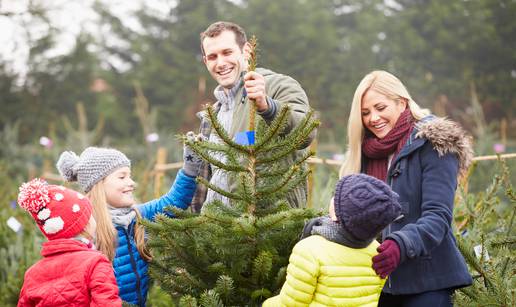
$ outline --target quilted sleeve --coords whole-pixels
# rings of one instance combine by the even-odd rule
[[[31,303],[30,300],[27,295],[25,289],[25,285],[23,285],[19,297],[18,304],[17,302],[17,307],[26,307],[33,306],[35,305]],[[25,278],[27,278],[26,275]]]
[[[319,266],[318,262],[313,255],[310,247],[306,244],[307,240],[301,240],[294,248],[289,260],[289,264],[287,268],[287,275],[286,280],[278,296],[270,298],[264,302],[263,306],[308,306],[311,304],[316,287],[319,273]]]
[[[92,270],[89,283],[89,287],[91,300],[90,306],[122,306],[122,302],[119,296],[119,290],[115,278],[112,265],[105,257],[99,257],[99,261],[97,262]]]
[[[166,206],[174,206],[181,209],[186,209],[190,204],[197,185],[194,177],[187,176],[181,169],[178,173],[174,182],[168,193],[159,198],[140,205],[137,207],[143,217],[149,220],[154,220],[155,215],[159,213],[163,213]]]
[[[287,123],[286,128],[282,133],[286,134],[298,127],[306,116],[310,109],[309,100],[304,90],[301,86],[298,81],[289,76],[278,74],[273,74],[265,80],[268,85],[267,92],[269,100],[269,104],[274,104],[276,109],[279,111],[283,106],[288,105],[291,109]],[[318,129],[314,129],[299,149],[307,148],[315,138]]]
[[[453,218],[453,209],[455,192],[457,185],[457,178],[459,162],[455,154],[450,153],[440,156],[430,143],[426,143],[422,149],[422,184],[421,215],[414,223],[410,223],[404,226],[401,230],[393,232],[386,237],[397,241],[401,251],[401,262],[407,259],[411,259],[430,255],[433,249],[439,246],[451,229]]]

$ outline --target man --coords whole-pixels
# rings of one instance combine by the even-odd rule
[[[254,102],[258,114],[268,123],[274,119],[283,105],[289,105],[291,110],[286,129],[283,133],[288,133],[300,123],[309,110],[308,98],[298,82],[291,77],[275,73],[267,69],[259,68],[255,71],[247,72],[248,61],[250,57],[251,47],[242,28],[234,23],[219,21],[209,26],[201,35],[201,49],[203,57],[203,61],[212,77],[218,84],[214,91],[217,101],[214,106],[217,113],[217,119],[233,139],[237,132],[243,132],[247,130],[250,104]],[[232,190],[232,184],[224,171],[207,164],[200,173],[213,184],[225,190]],[[193,201],[194,209],[199,210],[203,203],[218,199],[229,205],[229,199],[211,190],[206,191],[206,186],[199,186]],[[306,202],[306,182],[289,193],[287,197],[291,207],[303,207]],[[201,122],[201,133],[212,142],[222,142],[211,128],[204,112],[200,112]],[[292,155],[286,158],[284,164],[293,163],[297,156],[301,156],[316,135],[314,130],[307,142]]]

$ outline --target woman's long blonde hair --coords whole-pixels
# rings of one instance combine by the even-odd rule
[[[97,249],[107,256],[110,261],[113,261],[117,244],[117,232],[111,220],[111,215],[108,209],[108,205],[104,185],[104,180],[101,180],[93,186],[93,188],[86,194],[92,204],[94,217],[97,223],[96,238],[96,245]],[[145,234],[143,225],[140,224],[141,216],[139,211],[135,209],[136,215],[135,235],[134,238],[138,251],[143,259],[147,261],[152,260],[152,257],[145,245]]]
[[[429,114],[429,110],[423,109],[413,100],[408,91],[401,81],[389,72],[380,70],[371,72],[364,77],[359,84],[354,95],[348,120],[348,129],[347,127],[348,141],[347,152],[345,156],[345,160],[340,169],[339,174],[340,177],[351,174],[359,173],[361,168],[362,142],[365,132],[362,120],[361,105],[363,97],[368,90],[372,90],[396,101],[405,99],[413,117],[418,121]]]

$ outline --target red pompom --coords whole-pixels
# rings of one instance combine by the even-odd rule
[[[19,189],[18,202],[20,206],[27,211],[33,213],[37,213],[41,208],[45,207],[50,201],[48,186],[47,182],[39,178],[35,178],[29,182],[23,184]]]

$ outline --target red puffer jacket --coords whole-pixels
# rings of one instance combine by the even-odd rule
[[[122,302],[119,296],[112,265],[104,255],[97,251],[90,249],[82,242],[72,239],[57,239],[43,243],[41,254],[44,258],[27,270],[17,306],[121,306]]]

